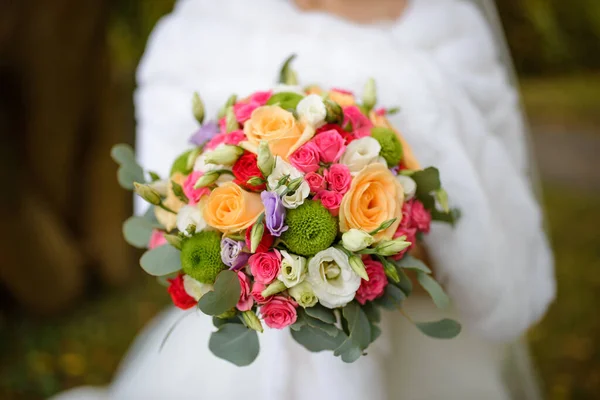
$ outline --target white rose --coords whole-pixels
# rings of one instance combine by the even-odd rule
[[[342,243],[344,247],[348,250],[352,252],[357,252],[366,248],[374,243],[374,238],[368,233],[364,231],[357,229],[353,228],[346,232],[342,236]]]
[[[342,307],[354,299],[356,292],[360,286],[361,278],[354,272],[349,264],[348,257],[341,251],[332,247],[318,253],[309,261],[308,268],[308,274],[306,279],[312,286],[314,292],[322,305],[328,308],[333,308]]]
[[[305,92],[304,92],[302,87],[298,85],[278,84],[272,89],[273,93],[289,92],[296,93],[301,95],[305,95]]]
[[[306,181],[303,181],[297,189],[293,193],[284,195],[282,198],[282,203],[286,208],[290,209],[294,209],[298,207],[303,204],[305,199],[309,196],[310,192],[310,187]]]
[[[410,177],[399,174],[396,178],[403,188],[404,193],[405,197],[405,201],[407,201],[413,198],[416,192],[417,186],[415,181],[411,178]]]
[[[205,229],[207,226],[202,214],[202,210],[197,206],[184,205],[178,212],[177,215],[177,221],[176,225],[180,232],[186,232],[187,228],[192,224],[196,226],[195,232],[199,232]]]
[[[272,172],[267,178],[267,182],[270,190],[274,190],[278,185],[279,181],[285,176],[289,176],[289,181],[298,178],[303,177],[303,174],[301,172],[278,156],[275,156],[275,165]],[[287,188],[284,184],[275,191],[280,194]]]
[[[320,95],[312,94],[307,96],[298,103],[296,110],[300,118],[305,121],[309,124],[315,127],[319,127],[324,123],[327,113],[325,105]]]
[[[199,301],[202,296],[213,289],[213,285],[202,283],[196,280],[188,275],[183,275],[183,284],[185,292],[191,297],[198,301]]]
[[[301,306],[305,308],[315,306],[318,300],[310,283],[303,281],[288,290],[291,297]]]
[[[380,162],[379,158],[379,154],[381,150],[381,146],[377,140],[368,136],[352,141],[347,147],[341,158],[340,163],[346,165],[349,169],[352,175],[356,175],[366,166],[375,162]]]
[[[306,258],[293,254],[291,254],[284,250],[279,250],[282,257],[280,273],[277,278],[284,283],[287,288],[293,287],[304,280],[306,273],[306,266],[307,262]]]

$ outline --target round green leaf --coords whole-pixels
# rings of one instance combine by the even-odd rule
[[[145,179],[143,169],[139,165],[135,164],[122,164],[117,172],[117,177],[119,185],[123,188],[129,190],[133,190],[134,187],[133,182],[144,183]]]
[[[181,266],[180,251],[169,245],[163,245],[145,252],[140,259],[140,265],[148,274],[155,276],[163,276],[180,270]]]
[[[111,156],[116,163],[121,164],[126,164],[132,162],[130,161],[135,161],[135,155],[133,150],[130,145],[121,143],[116,145],[112,147],[111,152]]]
[[[154,226],[151,221],[143,217],[134,216],[129,218],[124,222],[122,230],[125,240],[131,245],[138,248],[147,248]]]
[[[365,349],[369,345],[371,337],[370,324],[368,318],[364,312],[356,302],[352,302],[343,308],[342,313],[344,318],[347,322],[347,326],[350,339],[357,344],[360,349]]]
[[[442,319],[442,320],[431,322],[419,322],[415,324],[420,331],[426,335],[433,338],[444,339],[450,339],[456,337],[461,331],[461,325],[456,321],[449,319]]]
[[[436,306],[441,309],[447,308],[450,304],[450,300],[442,288],[437,281],[435,281],[432,277],[421,271],[417,271],[417,279],[422,287],[428,292]]]
[[[411,177],[417,185],[417,197],[428,194],[441,188],[441,184],[440,180],[439,171],[434,167],[428,167],[428,168],[414,172]]]
[[[420,260],[406,253],[401,260],[395,262],[396,266],[407,269],[421,271],[429,274],[432,272],[428,266]]]
[[[250,364],[255,360],[259,353],[259,341],[256,331],[247,328],[241,324],[233,324],[229,323],[221,326],[216,332],[212,333],[209,342],[209,348],[214,355],[238,366],[246,366]]]
[[[314,305],[316,306],[306,308],[305,310],[306,314],[312,317],[320,320],[326,323],[331,324],[335,324],[336,320],[335,316],[332,310],[325,307],[319,304]]]
[[[300,344],[308,350],[312,352],[317,352],[329,350],[332,351],[339,347],[347,336],[342,332],[335,336],[332,336],[320,329],[309,326],[304,326],[297,330],[290,330],[292,337]]]
[[[217,316],[235,307],[240,298],[241,288],[237,274],[234,271],[224,270],[217,275],[213,290],[203,295],[198,304],[201,311],[208,315]]]

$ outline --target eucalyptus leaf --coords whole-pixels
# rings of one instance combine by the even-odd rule
[[[338,335],[332,336],[320,329],[309,326],[304,326],[297,330],[290,330],[292,337],[301,345],[311,352],[317,352],[329,350],[333,351],[341,345],[346,337],[344,333],[340,331]]]
[[[306,314],[314,318],[316,318],[326,323],[331,324],[335,324],[336,320],[335,316],[332,310],[325,307],[319,304],[314,305],[316,306],[305,308]]]
[[[461,214],[459,209],[454,208],[447,212],[443,212],[435,209],[431,211],[432,220],[436,221],[445,222],[450,224],[454,226],[459,219]]]
[[[352,363],[356,361],[360,358],[364,351],[353,341],[349,339],[345,339],[347,340],[342,343],[342,345],[335,350],[334,355],[341,357],[342,361],[348,363]]]
[[[182,268],[180,256],[180,251],[169,245],[165,245],[149,250],[142,255],[140,262],[141,267],[149,274],[155,276],[161,276],[173,273],[178,271]]]
[[[202,296],[198,303],[200,310],[206,314],[214,316],[220,315],[233,308],[239,300],[241,289],[238,277],[236,273],[228,270],[224,270],[218,274],[212,291],[210,291]]]
[[[409,297],[412,292],[413,286],[411,279],[409,278],[401,268],[398,268],[398,274],[400,278],[400,282],[399,282],[395,285],[403,292],[406,297]]]
[[[456,337],[461,331],[461,325],[456,321],[449,319],[442,319],[442,320],[431,322],[419,322],[415,324],[420,331],[426,335],[433,338],[444,339],[450,339]]]
[[[152,222],[143,217],[134,216],[127,219],[124,223],[122,229],[125,240],[131,245],[137,248],[147,248],[154,228]]]
[[[362,306],[362,308],[370,322],[373,323],[379,323],[381,319],[381,312],[379,308],[375,306],[376,305],[372,302],[368,302]]]
[[[408,254],[407,254],[400,260],[395,262],[396,266],[401,268],[420,271],[430,274],[432,272],[429,267],[420,260]]]
[[[238,366],[246,366],[250,364],[255,360],[259,353],[259,342],[257,332],[247,328],[241,324],[228,323],[221,326],[217,331],[212,333],[209,342],[209,348],[214,355]]]
[[[159,275],[156,279],[157,281],[161,286],[168,287],[170,286],[170,282],[167,280],[176,278],[178,274],[178,272],[174,272],[166,275],[160,276]]]
[[[379,326],[372,323],[371,324],[371,343],[373,343],[380,336],[382,332],[380,327]]]
[[[342,309],[343,316],[347,323],[347,327],[350,339],[357,344],[360,349],[364,349],[369,345],[371,336],[369,320],[364,312],[356,302],[351,302]]]
[[[133,190],[134,187],[133,182],[144,183],[145,179],[143,169],[137,165],[127,164],[122,164],[119,168],[117,172],[117,179],[120,186],[125,189],[129,190]]]
[[[428,167],[428,168],[414,172],[411,177],[417,185],[417,198],[421,194],[429,194],[441,188],[440,178],[438,169],[434,167]]]
[[[291,92],[281,92],[275,94],[270,97],[266,104],[269,105],[278,105],[284,109],[291,109],[295,110],[297,105],[303,98],[303,96],[297,93]]]
[[[239,317],[235,316],[237,317],[229,318],[223,318],[213,317],[212,320],[213,324],[216,328],[220,328],[222,326],[226,324],[243,324],[242,320]]]
[[[441,309],[447,308],[450,304],[450,300],[449,298],[437,281],[427,274],[421,271],[417,271],[417,279],[421,286],[428,292],[436,306]]]
[[[133,161],[135,162],[135,154],[133,149],[130,145],[121,143],[122,144],[117,144],[112,147],[111,152],[111,156],[116,163],[121,164],[125,164],[129,163]]]

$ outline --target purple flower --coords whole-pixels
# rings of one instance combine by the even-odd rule
[[[198,131],[191,136],[189,142],[197,146],[201,146],[215,136],[219,132],[219,128],[217,124],[213,121],[208,121],[201,126]]]
[[[230,267],[231,270],[237,270],[241,269],[245,264],[246,266],[250,254],[241,251],[243,250],[244,242],[234,240],[230,238],[223,238],[221,242],[221,258],[224,264]]]
[[[263,191],[261,194],[261,198],[265,208],[265,224],[271,235],[278,237],[289,228],[284,224],[285,220],[285,209],[278,194],[273,192]]]

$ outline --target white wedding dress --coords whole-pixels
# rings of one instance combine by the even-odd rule
[[[139,335],[109,388],[82,388],[59,395],[59,399],[331,399],[505,399],[535,395],[511,392],[505,371],[523,363],[510,355],[511,343],[543,315],[555,294],[552,256],[543,230],[541,213],[530,185],[524,127],[516,93],[499,58],[489,27],[474,3],[456,0],[412,0],[400,21],[359,26],[328,14],[299,12],[290,0],[180,0],[172,14],[162,19],[153,32],[138,72],[139,88],[136,93],[139,159],[144,166],[166,176],[172,160],[188,146],[188,137],[197,128],[190,111],[191,94],[197,89],[207,104],[209,115],[214,114],[232,92],[241,95],[272,87],[281,63],[291,52],[299,55],[293,65],[302,82],[349,89],[359,93],[368,76],[376,79],[380,105],[401,107],[401,112],[390,119],[403,133],[423,166],[437,165],[452,204],[463,211],[457,228],[436,224],[426,239],[437,276],[452,297],[456,309],[445,313],[435,309],[428,298],[418,296],[407,301],[406,310],[417,321],[433,320],[449,315],[463,322],[464,331],[456,340],[433,340],[422,335],[398,313],[384,314],[383,334],[356,364],[344,364],[330,353],[310,353],[294,342],[288,331],[269,330],[260,336],[261,353],[255,363],[242,369],[213,356],[206,345],[212,328],[211,318],[192,311],[179,324],[160,353],[158,348],[166,333],[183,312],[172,308],[158,317]]]

